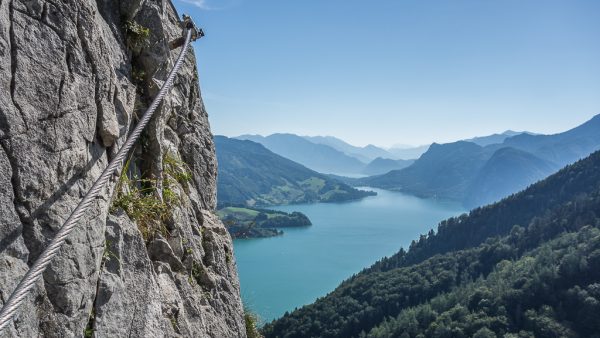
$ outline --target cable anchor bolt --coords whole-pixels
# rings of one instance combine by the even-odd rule
[[[183,35],[185,36],[186,30],[191,30],[191,42],[195,41],[201,38],[205,35],[202,29],[197,27],[193,21],[190,16],[183,14],[183,19],[180,25],[183,29]],[[169,46],[170,50],[176,49],[184,44],[185,39],[183,36],[173,40],[169,42]]]

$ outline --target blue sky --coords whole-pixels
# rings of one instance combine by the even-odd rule
[[[580,124],[600,112],[600,1],[508,0],[371,0],[173,0],[180,13],[189,13],[207,34],[195,44],[203,96],[214,134],[231,135],[289,132],[305,135],[334,135],[356,145],[374,144],[386,147],[397,143],[418,145],[433,142],[445,142],[512,129],[546,133],[558,132]]]

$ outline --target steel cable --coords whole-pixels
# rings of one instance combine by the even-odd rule
[[[125,143],[92,186],[88,192],[73,211],[47,247],[40,255],[10,296],[0,311],[0,332],[10,323],[13,316],[26,297],[28,293],[41,276],[44,271],[51,262],[52,258],[58,254],[59,250],[69,234],[74,229],[78,222],[95,198],[96,199],[113,174],[116,172],[146,126],[164,97],[170,90],[173,84],[174,79],[183,61],[192,37],[192,29],[187,29],[184,44],[175,64],[158,93]]]

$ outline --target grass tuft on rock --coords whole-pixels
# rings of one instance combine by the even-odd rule
[[[164,237],[168,235],[165,223],[171,216],[173,208],[181,204],[181,198],[177,190],[177,183],[183,186],[192,179],[192,175],[186,164],[169,151],[163,158],[163,165],[162,186],[157,179],[132,177],[128,176],[131,159],[126,162],[124,166],[116,187],[116,195],[111,207],[111,213],[120,208],[123,209],[130,219],[136,222],[141,233],[146,241],[150,240],[158,230]]]
[[[169,177],[176,180],[178,182],[183,185],[188,182],[192,181],[192,176],[191,171],[185,162],[180,159],[174,154],[168,151],[163,158],[163,166],[164,174]]]
[[[172,202],[180,200],[173,197],[171,191],[168,192],[169,198],[168,202],[158,194],[158,188],[157,180],[153,179],[142,179],[135,176],[131,179],[128,174],[131,158],[125,164],[116,186],[116,196],[113,201],[111,208],[111,213],[120,208],[124,210],[131,220],[135,221],[143,237],[147,241],[150,239],[159,231],[164,235],[168,235],[166,229],[164,222],[171,216]]]
[[[244,317],[246,329],[246,334],[248,338],[264,338],[260,333],[257,327],[258,323],[258,318],[256,314],[247,309],[245,309]]]
[[[136,50],[146,46],[150,35],[150,29],[134,21],[126,21],[123,25],[123,29],[125,34],[127,46],[132,50]]]

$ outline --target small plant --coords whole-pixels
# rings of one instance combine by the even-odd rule
[[[157,231],[161,231],[166,235],[166,229],[163,223],[170,215],[170,207],[156,195],[156,180],[150,179],[131,179],[127,174],[130,163],[128,159],[123,169],[116,188],[117,195],[112,204],[111,211],[121,207],[130,218],[136,222],[145,240],[149,240]]]
[[[150,29],[141,25],[134,21],[126,21],[123,25],[123,30],[124,30],[128,47],[134,50],[137,50],[147,45],[150,34]]]
[[[120,261],[120,260],[118,256],[113,252],[109,249],[109,247],[111,244],[109,240],[106,240],[105,242],[105,246],[103,254],[103,263],[110,261],[112,257],[113,258],[116,259],[119,263]]]
[[[192,175],[186,164],[170,153],[166,153],[163,159],[163,178],[161,194],[159,195],[158,180],[146,178],[142,179],[136,177],[130,178],[128,174],[131,158],[126,162],[123,169],[115,190],[117,195],[112,204],[111,211],[121,207],[130,218],[136,222],[145,240],[149,240],[158,230],[166,237],[168,233],[165,223],[171,215],[171,210],[182,202],[180,197],[174,188],[177,183],[184,184],[192,179]]]
[[[135,101],[133,111],[137,120],[139,120],[138,112],[143,113],[147,108],[146,104],[143,103],[140,97],[141,96],[138,96]]]
[[[172,190],[168,183],[169,182],[163,182],[162,198],[165,203],[170,206],[177,205],[180,201],[179,197],[176,193],[176,192]]]
[[[171,315],[169,319],[170,319],[171,324],[174,331],[179,334],[181,333],[180,330],[178,321],[175,315]]]
[[[163,180],[162,197],[166,204],[170,206],[177,205],[181,202],[180,197],[173,189],[177,182],[183,186],[188,182],[192,180],[192,175],[187,165],[181,160],[177,158],[174,154],[167,152],[163,158]]]
[[[206,298],[212,298],[212,295],[210,291],[212,287],[208,285],[206,285],[207,281],[206,280],[208,276],[207,273],[202,266],[194,261],[192,261],[192,267],[188,281],[191,285],[195,281],[201,289],[202,295]]]
[[[225,252],[225,259],[227,264],[230,265],[232,263],[233,259],[232,253],[231,252],[227,246],[224,246],[223,248]]]
[[[182,185],[192,180],[192,176],[191,171],[187,165],[187,164],[170,152],[167,152],[163,158],[163,169],[165,174],[170,177],[174,179]]]
[[[95,310],[93,307],[89,316],[88,322],[85,329],[84,330],[84,337],[87,338],[92,338],[95,330],[94,331],[95,317]]]
[[[144,70],[137,67],[132,67],[132,82],[137,85],[138,85],[139,88],[139,85],[144,83],[146,77],[146,73]]]
[[[256,315],[250,311],[246,309],[244,315],[245,324],[246,328],[246,334],[248,338],[263,338],[263,337],[260,333],[257,327],[258,319]]]
[[[209,239],[206,233],[206,228],[201,226],[201,241],[202,247],[206,249],[207,248],[209,247],[210,243],[209,244]]]
[[[202,276],[204,273],[204,272],[200,265],[198,265],[194,260],[192,263],[191,275],[194,279],[199,285],[202,285]]]

